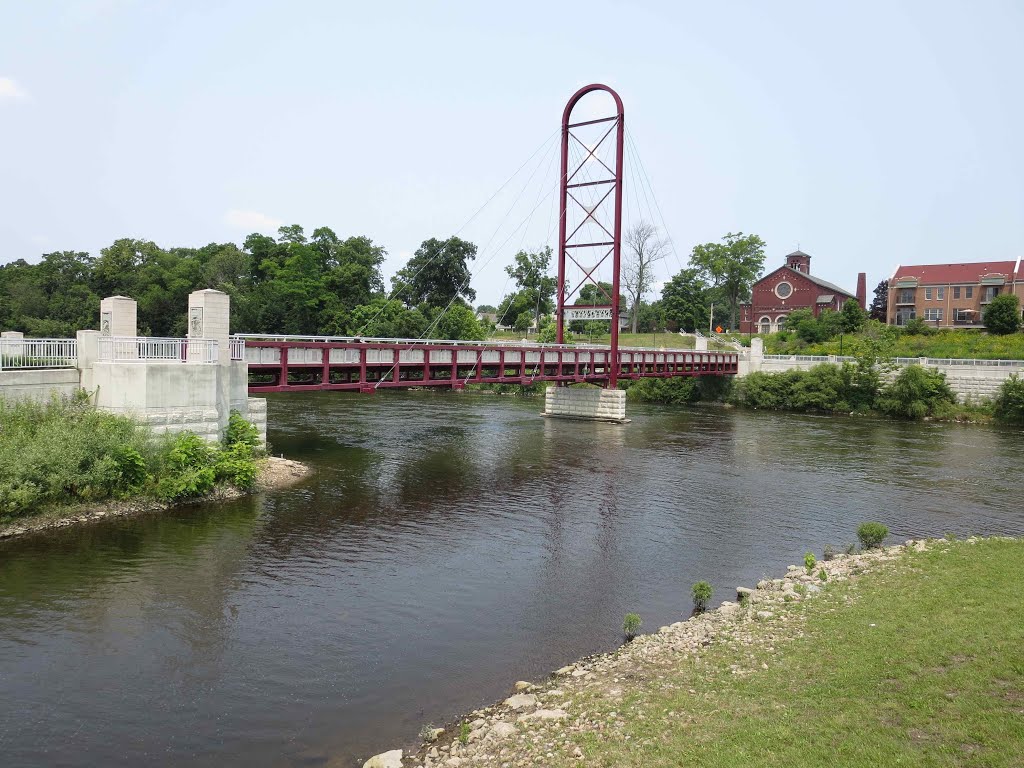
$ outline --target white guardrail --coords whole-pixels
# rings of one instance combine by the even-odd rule
[[[901,366],[918,365],[923,363],[928,366],[954,366],[1015,368],[1024,369],[1024,360],[968,359],[938,358],[896,357],[891,359],[893,363]],[[840,362],[855,362],[857,358],[852,356],[788,355],[764,355],[763,360],[822,363],[831,361]]]
[[[0,370],[48,368],[74,368],[77,364],[77,341],[73,339],[32,339],[10,338],[0,340]]]
[[[245,338],[233,337],[229,340],[230,348],[230,360],[235,361],[245,361]]]
[[[194,338],[195,339],[147,337],[99,337],[98,342],[98,357],[101,362],[138,362],[142,363],[154,361],[208,363],[216,363],[218,359],[218,343],[216,339]]]

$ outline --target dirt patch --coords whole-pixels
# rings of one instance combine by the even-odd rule
[[[0,540],[39,531],[87,523],[115,516],[125,516],[162,511],[185,504],[200,501],[224,501],[239,498],[250,493],[280,489],[294,485],[313,473],[312,467],[300,462],[273,456],[260,460],[260,473],[255,486],[251,492],[228,486],[217,487],[212,493],[199,499],[187,499],[171,503],[143,497],[125,500],[109,500],[102,502],[48,508],[35,514],[0,523]]]

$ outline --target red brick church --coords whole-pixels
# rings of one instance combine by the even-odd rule
[[[859,273],[856,295],[810,274],[810,255],[798,250],[785,256],[785,264],[761,278],[753,285],[751,301],[740,305],[740,333],[770,333],[779,331],[787,314],[795,309],[810,309],[816,317],[827,308],[838,312],[847,300],[856,299],[866,309],[866,273]]]

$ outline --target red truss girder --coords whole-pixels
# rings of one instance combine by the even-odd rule
[[[558,344],[564,343],[565,310],[571,298],[588,282],[593,283],[608,297],[611,307],[610,349],[613,361],[619,356],[618,329],[620,278],[623,175],[624,117],[622,101],[614,90],[602,84],[592,84],[580,89],[570,99],[563,110],[561,156],[557,304],[556,326]],[[594,91],[604,91],[614,99],[617,113],[613,116],[570,124],[572,110],[583,96]],[[593,148],[589,148],[572,132],[572,128],[605,122],[613,123]],[[568,190],[609,183],[610,189],[589,209]],[[609,242],[574,243],[572,239],[588,221],[594,221],[609,238]],[[570,253],[570,249],[598,247],[611,247],[589,270]],[[574,179],[591,159],[595,160],[610,174],[611,178],[573,183]],[[611,295],[593,278],[593,273],[612,254],[612,290]],[[595,152],[615,132],[615,169],[610,168]],[[611,230],[597,218],[596,213],[614,192],[614,222]],[[571,291],[566,288],[566,261],[568,257],[584,274],[583,278]],[[568,204],[570,200],[587,214],[571,233],[567,234]],[[569,148],[570,138],[586,151],[584,158],[573,169],[569,169]],[[615,388],[620,373],[617,366],[611,366],[605,379],[609,388]]]
[[[461,390],[467,383],[499,383],[528,384],[536,382],[603,383],[613,378],[667,378],[706,375],[736,375],[739,358],[735,353],[628,349],[619,350],[619,366],[608,365],[610,350],[606,347],[555,347],[539,345],[454,343],[450,344],[369,342],[293,341],[246,339],[250,393],[314,390],[347,390],[371,392],[379,388],[444,387]]]

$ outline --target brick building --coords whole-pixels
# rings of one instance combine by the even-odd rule
[[[811,256],[798,250],[785,256],[785,264],[761,278],[752,287],[751,301],[740,305],[740,333],[769,333],[779,331],[787,314],[795,309],[810,309],[817,318],[827,308],[838,312],[847,300],[856,299],[865,309],[866,295],[866,273],[858,274],[857,295],[812,275],[810,271]]]
[[[904,326],[908,320],[918,318],[936,327],[983,328],[983,311],[995,296],[1005,293],[1016,293],[1024,303],[1024,266],[1021,259],[1010,261],[898,266],[889,281],[887,320],[890,325]]]

